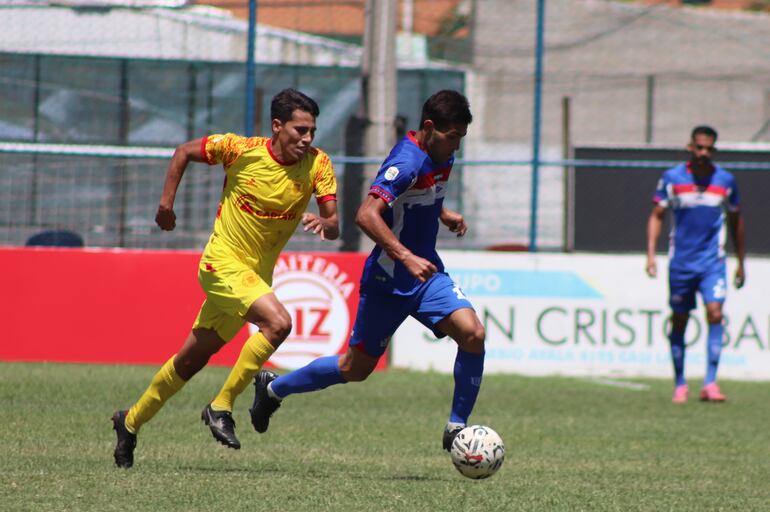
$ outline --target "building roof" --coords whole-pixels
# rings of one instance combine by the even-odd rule
[[[0,1],[0,14],[3,18],[4,30],[0,31],[0,52],[60,54],[65,55],[216,61],[246,61],[248,23],[225,10],[204,5],[186,5],[180,0],[68,0],[46,3],[12,0]],[[362,46],[303,32],[257,23],[256,59],[258,63],[357,67],[361,64]],[[424,54],[401,52],[398,63],[400,68],[457,68],[440,62],[428,61]],[[163,7],[146,7],[149,3]]]
[[[283,0],[270,2],[258,2],[257,15],[259,21],[268,25],[305,32],[353,36],[362,36],[364,29],[364,17],[366,0],[331,1],[327,0]],[[469,10],[469,2],[465,0],[411,0],[411,2],[397,1],[399,30],[405,30],[404,24],[412,24],[406,31],[431,36],[439,35],[442,31],[444,24],[459,11]],[[196,3],[217,6],[230,10],[239,18],[248,19],[248,0],[192,0]],[[413,7],[410,13],[404,12],[408,3]]]

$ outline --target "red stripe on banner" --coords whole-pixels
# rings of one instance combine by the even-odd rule
[[[0,266],[6,270],[0,304],[5,327],[0,348],[0,361],[38,361],[84,363],[161,364],[179,350],[188,334],[205,297],[197,280],[200,253],[188,251],[157,251],[45,248],[0,248]],[[309,313],[308,335],[313,336],[332,325],[338,333],[339,353],[345,352],[358,303],[358,282],[366,255],[354,253],[286,253],[278,260],[285,272],[306,273],[340,288],[340,302],[348,309],[334,318],[348,318],[346,325],[323,323],[333,321],[326,310],[322,316],[315,307],[307,306]],[[249,330],[244,327],[230,343],[212,357],[210,364],[230,366],[235,363]]]

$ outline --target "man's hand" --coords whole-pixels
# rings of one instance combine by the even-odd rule
[[[742,265],[739,265],[735,272],[734,283],[737,290],[743,287],[745,283],[745,271]]]
[[[156,215],[155,220],[157,224],[162,230],[167,231],[172,231],[175,227],[176,216],[174,212],[172,207],[165,207],[161,205],[158,208]]]
[[[648,256],[646,267],[646,271],[647,275],[651,278],[655,278],[657,275],[657,267],[656,262],[654,258],[649,258]]]
[[[441,212],[440,218],[441,222],[448,227],[450,231],[457,234],[457,237],[463,237],[467,230],[467,227],[462,214],[446,209]]]
[[[428,260],[413,254],[409,254],[402,262],[411,275],[423,283],[427,281],[438,270],[436,266]]]
[[[312,232],[312,233],[320,236],[321,240],[326,240],[324,232],[325,226],[324,219],[314,214],[310,213],[304,213],[301,221],[305,232]]]

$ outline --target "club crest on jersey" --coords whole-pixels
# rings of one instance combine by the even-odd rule
[[[399,169],[397,167],[393,166],[391,167],[390,167],[385,171],[384,176],[386,180],[391,181],[397,177],[399,173]]]

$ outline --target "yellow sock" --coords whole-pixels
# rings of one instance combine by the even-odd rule
[[[185,385],[186,381],[179,376],[176,371],[173,363],[175,356],[172,356],[161,368],[155,375],[147,389],[140,398],[129,410],[126,417],[125,423],[126,429],[135,434],[143,424],[147,422],[158,412],[165,402]]]
[[[246,340],[238,359],[217,397],[212,401],[211,406],[215,411],[232,411],[235,398],[245,389],[276,349],[265,337],[261,332],[257,332]]]

